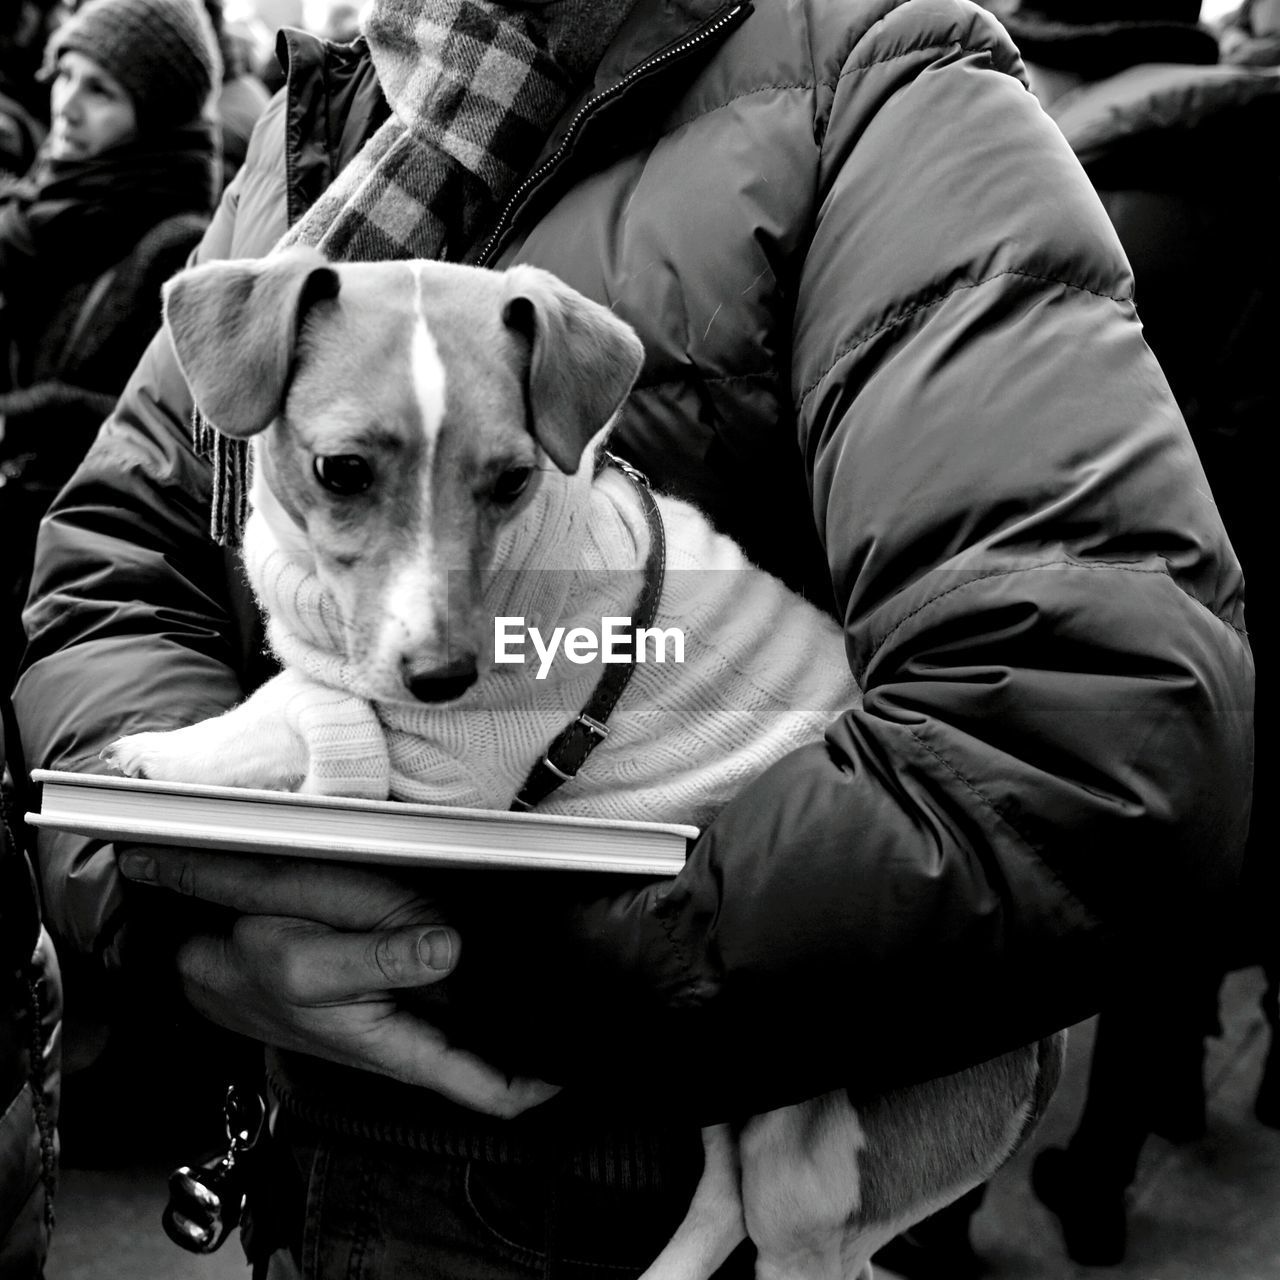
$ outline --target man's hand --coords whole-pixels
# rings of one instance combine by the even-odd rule
[[[430,1089],[474,1110],[511,1117],[551,1097],[557,1090],[541,1081],[508,1077],[473,1055],[450,1045],[443,1033],[399,1002],[393,993],[433,984],[451,973],[461,949],[457,932],[444,924],[434,904],[392,878],[372,870],[289,859],[270,860],[190,849],[150,848],[121,851],[119,868],[128,879],[169,889],[241,912],[227,937],[194,936],[179,949],[178,962],[185,993],[194,1008],[222,1026],[277,1047],[299,1051]]]

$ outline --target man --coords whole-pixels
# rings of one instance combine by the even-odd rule
[[[260,256],[285,238],[343,257],[444,256],[496,266],[533,261],[614,308],[641,332],[648,363],[619,423],[616,446],[660,484],[697,502],[756,559],[841,618],[863,697],[812,746],[784,759],[723,811],[675,881],[635,887],[411,885],[335,867],[277,869],[168,851],[121,850],[126,892],[109,849],[64,837],[43,846],[42,874],[67,945],[127,965],[153,921],[177,922],[169,887],[237,913],[230,935],[178,927],[177,965],[187,999],[220,1024],[274,1046],[267,1069],[286,1166],[275,1180],[288,1255],[309,1275],[435,1271],[456,1276],[638,1274],[683,1215],[698,1168],[697,1124],[761,1110],[844,1084],[857,1096],[957,1069],[1086,1016],[1120,975],[1166,964],[1170,934],[1230,892],[1246,815],[1251,671],[1233,559],[1172,397],[1139,334],[1126,264],[1086,178],[1021,81],[1019,59],[998,25],[963,3],[809,0],[805,5],[562,1],[539,6],[383,0],[372,9],[367,50],[288,40],[289,93],[267,114],[200,256]],[[192,405],[166,343],[158,342],[45,527],[26,624],[32,641],[17,699],[37,762],[86,769],[120,732],[194,721],[232,703],[263,674],[253,609],[207,530],[208,513],[234,541],[244,478],[225,452],[214,477],[187,437]],[[437,985],[468,1032],[447,1040],[407,990]],[[565,1088],[540,1107],[536,1077]]]

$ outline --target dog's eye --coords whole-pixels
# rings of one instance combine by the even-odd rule
[[[315,456],[313,464],[316,477],[321,485],[335,494],[349,496],[363,492],[371,486],[374,478],[372,470],[366,460],[358,455]]]
[[[533,473],[532,467],[516,467],[503,472],[497,479],[492,490],[492,497],[494,501],[505,504],[513,502],[526,490]]]

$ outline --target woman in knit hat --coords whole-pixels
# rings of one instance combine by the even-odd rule
[[[52,496],[78,462],[159,323],[159,286],[181,264],[207,224],[219,185],[216,132],[205,110],[221,71],[210,21],[198,0],[91,0],[55,32],[48,50],[51,116],[49,136],[28,175],[0,195],[0,482],[0,529],[8,555],[0,595],[5,613],[0,652],[0,680],[10,678],[20,642],[17,623],[36,524]]]

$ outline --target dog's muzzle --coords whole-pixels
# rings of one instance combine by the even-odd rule
[[[469,656],[455,661],[442,668],[437,668],[428,672],[416,673],[406,667],[404,673],[404,683],[415,699],[425,703],[442,703],[455,700],[474,684],[479,676],[475,657]]]

